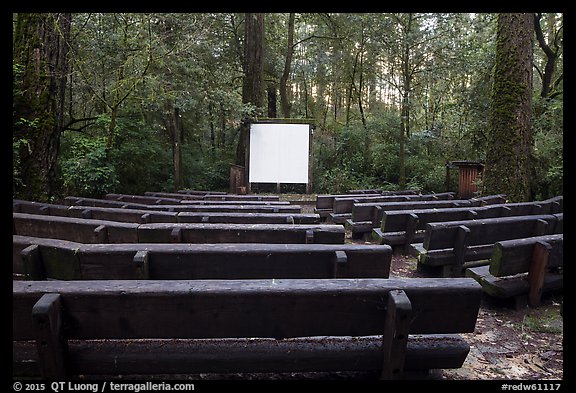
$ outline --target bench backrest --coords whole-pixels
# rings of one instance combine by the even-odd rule
[[[554,268],[563,266],[563,234],[550,235],[531,237],[520,239],[501,241],[495,243],[490,262],[490,274],[497,277],[504,276],[508,276],[528,272],[533,259],[534,248],[537,242],[544,242],[550,245],[548,263],[548,268]]]
[[[471,220],[428,223],[425,230],[423,246],[426,250],[434,250],[445,249],[453,247],[462,227],[467,228],[467,244],[470,246],[484,244],[493,244],[497,241],[529,237],[548,234],[559,233],[557,223],[562,220],[562,214],[556,215],[537,215],[506,217]]]
[[[130,279],[245,279],[268,278],[313,278],[372,277],[385,278],[389,276],[392,249],[386,246],[351,244],[334,245],[320,244],[153,244],[83,244],[58,240],[19,236],[13,236],[14,263],[22,274],[28,273],[27,279],[39,280],[48,278],[61,280]]]
[[[53,302],[57,297],[62,309],[65,333],[68,339],[107,339],[184,338],[188,339],[245,337],[282,338],[320,336],[362,336],[382,334],[386,320],[386,307],[389,294],[402,289],[410,302],[412,310],[409,334],[473,333],[481,299],[481,287],[472,279],[330,279],[326,280],[304,279],[269,280],[181,280],[161,281],[150,280],[78,281],[13,281],[13,340],[29,340],[37,337],[31,314],[38,302]],[[45,298],[45,294],[60,294]]]

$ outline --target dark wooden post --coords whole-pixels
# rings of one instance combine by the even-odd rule
[[[66,343],[63,333],[63,326],[62,307],[60,294],[50,293],[42,296],[34,306],[32,310],[32,317],[36,326],[37,340],[37,348],[39,356],[39,360],[42,376],[48,379],[63,379],[65,376],[65,361]]]

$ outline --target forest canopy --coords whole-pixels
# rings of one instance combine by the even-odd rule
[[[276,118],[300,119],[314,124],[313,161],[314,193],[333,193],[360,188],[413,188],[436,192],[446,191],[446,163],[460,159],[492,164],[495,146],[519,143],[505,125],[495,134],[496,117],[516,112],[506,108],[508,93],[519,87],[498,79],[507,74],[505,58],[523,41],[530,74],[527,93],[513,94],[523,106],[527,169],[522,178],[530,180],[515,199],[541,199],[563,194],[563,15],[557,13],[525,14],[515,19],[487,13],[280,13],[254,14],[232,13],[49,13],[43,14],[13,14],[13,197],[34,200],[56,200],[65,195],[98,197],[111,192],[132,194],[185,188],[228,191],[230,166],[236,163],[241,146],[242,124],[247,119]],[[512,36],[522,29],[524,36]]]

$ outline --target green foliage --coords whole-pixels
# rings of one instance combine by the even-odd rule
[[[542,99],[536,99],[535,106],[537,115],[533,122],[533,126],[535,134],[535,145],[534,152],[535,164],[534,189],[536,199],[544,199],[563,194],[563,100],[557,100],[547,101]]]
[[[409,118],[410,131],[405,140],[406,187],[438,192],[445,191],[446,160],[483,160],[486,156],[496,21],[494,14],[396,14],[296,13],[293,60],[288,83],[292,117],[314,117],[316,127],[313,148],[314,192],[334,193],[356,188],[396,189],[400,171],[400,103],[405,69],[410,71]],[[93,13],[73,15],[69,91],[65,105],[72,120],[89,119],[72,125],[81,132],[65,131],[61,140],[59,167],[63,194],[98,196],[108,192],[137,193],[154,190],[174,191],[172,116],[176,107],[181,117],[182,186],[194,189],[228,190],[229,168],[235,158],[239,124],[244,117],[254,117],[256,107],[242,102],[244,14],[228,13],[165,14]],[[535,103],[534,129],[535,195],[543,198],[563,193],[563,102],[557,99]],[[288,14],[266,14],[265,77],[267,86],[278,86],[286,55]],[[42,121],[42,117],[21,115],[13,116],[13,184],[20,184],[20,154],[35,146],[35,141],[18,133],[19,129],[34,130]],[[16,101],[25,93],[19,80],[26,70],[13,62],[13,95]],[[359,99],[362,103],[365,125],[360,112]],[[279,96],[276,110],[281,113]],[[535,54],[542,64],[542,53]],[[560,61],[556,77],[562,70]]]
[[[61,173],[65,190],[65,194],[90,197],[101,197],[107,193],[114,192],[115,188],[119,183],[116,168],[112,163],[107,162],[106,155],[105,141],[102,138],[94,139],[81,136],[82,137],[69,138],[64,143],[66,151],[61,162]]]

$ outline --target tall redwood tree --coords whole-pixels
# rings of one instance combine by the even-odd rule
[[[484,193],[489,194],[505,193],[511,201],[528,201],[531,196],[531,180],[533,161],[532,157],[533,139],[531,123],[532,109],[531,101],[532,95],[532,70],[534,23],[534,15],[529,13],[506,13],[498,15],[496,45],[496,53],[491,100],[491,111],[484,181]]]
[[[66,82],[68,75],[68,40],[70,35],[71,13],[21,13],[16,16],[13,47],[13,77],[14,89],[13,112],[13,143],[15,147],[14,157],[18,181],[14,183],[14,196],[24,199],[43,201],[49,200],[56,191],[56,164],[59,152],[60,138],[64,125],[64,109]]]

